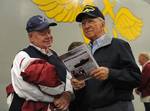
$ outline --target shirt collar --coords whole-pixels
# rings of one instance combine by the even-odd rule
[[[89,44],[91,47],[95,45],[98,45],[100,41],[104,39],[105,35],[102,35],[102,36],[93,41],[90,41],[90,44]]]
[[[89,43],[89,44],[91,48],[92,53],[93,55],[95,51],[100,48],[108,45],[111,44],[112,38],[109,37],[105,34],[101,36],[92,42]]]
[[[30,46],[33,46],[34,47],[42,53],[49,56],[53,55],[51,51],[49,50],[47,53],[45,49],[40,48],[35,45],[31,43],[30,42]]]
[[[150,63],[150,60],[149,60],[143,65],[143,69],[146,65],[146,64]]]

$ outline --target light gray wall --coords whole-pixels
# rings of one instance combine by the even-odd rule
[[[27,45],[28,41],[27,35],[25,30],[25,26],[27,19],[33,15],[40,14],[44,14],[37,7],[37,6],[32,3],[31,0],[0,0],[0,84],[0,111],[7,111],[6,98],[5,90],[5,86],[10,82],[10,70],[13,58],[18,51]],[[134,13],[142,18],[145,23],[143,29],[142,36],[138,39],[135,41],[130,42],[134,54],[137,59],[137,57],[138,53],[142,51],[149,51],[150,45],[149,43],[150,39],[150,24],[149,19],[150,21],[150,14],[149,16],[148,12],[150,9],[150,5],[145,2],[141,0],[136,0],[128,1],[130,0],[126,0],[122,2],[119,2],[118,6],[120,5],[129,7]],[[53,48],[60,54],[61,54],[66,51],[67,48],[69,44],[73,41],[82,41],[82,39],[79,27],[77,23],[71,23],[73,24],[65,23],[61,23],[56,27],[52,28],[54,37],[54,43]],[[135,103],[136,107],[136,111],[143,111],[143,107],[141,103],[140,102],[139,97],[136,97]],[[97,0],[98,5],[101,5],[100,0]]]

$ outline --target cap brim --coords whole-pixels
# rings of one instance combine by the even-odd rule
[[[56,26],[58,24],[54,22],[51,23],[49,23],[49,26]]]
[[[54,22],[48,24],[47,23],[42,25],[39,27],[33,30],[35,31],[39,31],[43,30],[52,26],[54,26],[58,25]]]
[[[90,13],[81,13],[77,15],[76,20],[78,22],[82,22],[82,19],[85,17],[94,18],[98,17]]]

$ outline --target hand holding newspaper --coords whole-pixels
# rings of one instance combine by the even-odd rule
[[[77,79],[80,80],[87,80],[91,78],[90,74],[91,70],[97,68],[98,66],[98,65],[93,57],[93,56],[88,48],[86,44],[82,44],[84,45],[81,45],[75,48],[64,54],[60,56],[61,59],[65,65],[69,72],[71,72],[72,76]]]

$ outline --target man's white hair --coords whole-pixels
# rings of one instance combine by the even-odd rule
[[[148,60],[150,60],[150,53],[146,52],[142,52],[138,55],[142,56]]]

